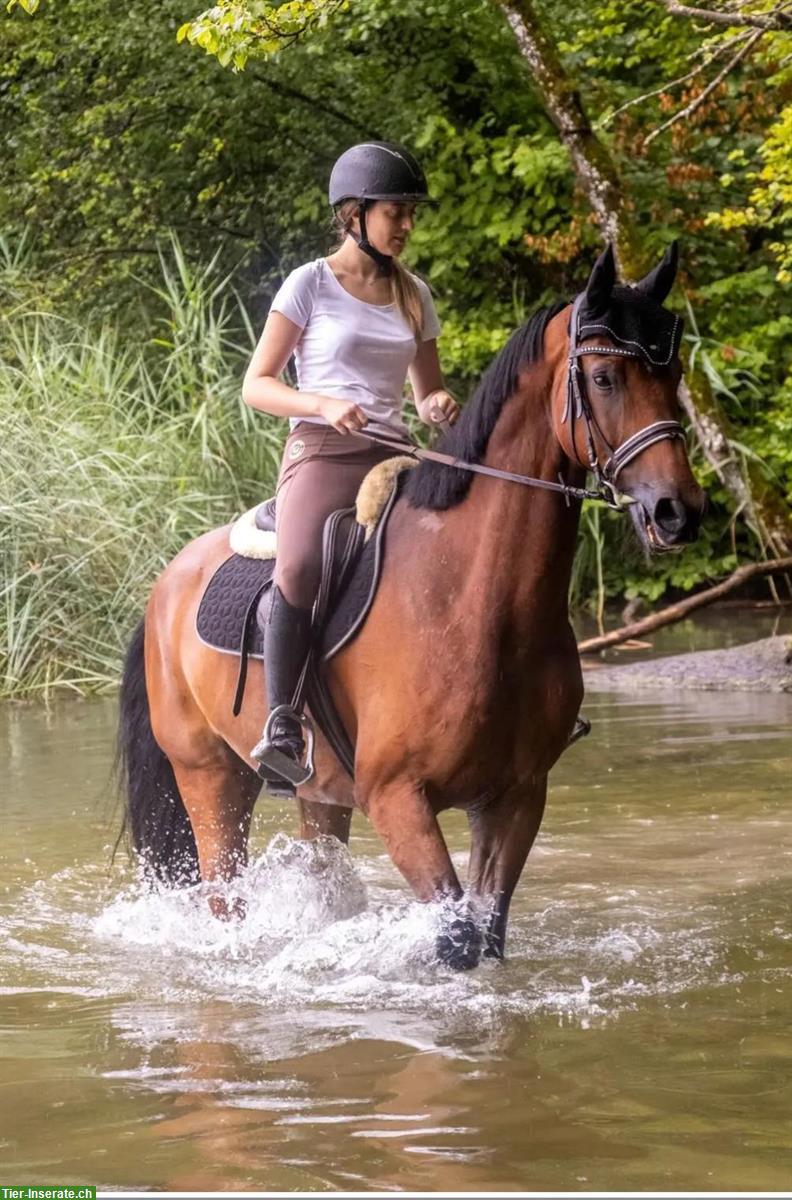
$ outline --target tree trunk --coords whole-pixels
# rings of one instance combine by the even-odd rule
[[[631,213],[616,163],[607,147],[597,137],[586,114],[579,94],[568,74],[551,39],[547,36],[532,0],[497,0],[509,23],[547,113],[555,125],[571,159],[576,178],[598,220],[604,240],[613,242],[623,278],[638,279],[649,266],[641,249],[641,238]],[[737,504],[737,508],[766,551],[781,555],[792,549],[792,525],[789,512],[767,486],[753,466],[746,473],[729,445],[728,427],[707,379],[698,373],[680,388],[680,399],[706,459]]]
[[[554,45],[545,33],[531,0],[497,0],[505,14],[542,99],[546,112],[555,125],[570,156],[578,183],[584,192],[599,223],[605,240],[613,243],[622,274],[627,277],[637,277],[643,273],[639,245],[625,208],[624,194],[612,156],[594,133],[578,92],[564,69]]]
[[[678,396],[705,457],[713,468],[717,477],[737,503],[737,513],[742,516],[759,541],[764,553],[783,556],[792,549],[792,533],[789,516],[782,501],[775,495],[762,478],[755,463],[748,463],[744,469],[729,442],[729,426],[721,411],[707,379],[699,371],[688,372],[688,380],[681,383]]]

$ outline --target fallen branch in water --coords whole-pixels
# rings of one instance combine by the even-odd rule
[[[792,573],[792,557],[784,557],[763,562],[744,565],[738,568],[722,582],[704,591],[669,606],[656,613],[606,634],[578,642],[579,653],[593,653],[633,638],[640,637],[679,620],[696,610],[716,601],[752,579],[764,576]]]

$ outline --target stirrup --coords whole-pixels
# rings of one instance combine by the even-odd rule
[[[591,730],[591,721],[584,717],[578,715],[573,730],[568,739],[567,746],[568,747],[589,734]]]
[[[263,746],[260,755],[255,755],[258,775],[266,782],[284,781],[294,789],[310,780],[314,774],[314,732],[312,723],[303,713],[297,713],[291,706],[283,704],[275,707],[268,716],[260,743],[254,749]],[[286,715],[300,724],[305,732],[306,738],[306,751],[304,764],[271,745],[271,729],[275,718]],[[283,794],[293,795],[293,790]],[[261,743],[270,743],[268,747]]]

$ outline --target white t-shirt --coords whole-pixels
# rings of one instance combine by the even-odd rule
[[[352,296],[341,284],[324,258],[319,258],[292,271],[278,291],[271,305],[304,331],[294,351],[299,390],[315,392],[349,400],[357,404],[368,418],[374,431],[403,438],[409,434],[401,415],[407,369],[417,353],[416,339],[395,303],[377,306]],[[419,289],[423,311],[422,341],[438,337],[440,326],[428,286],[416,276],[412,276]],[[322,417],[292,417],[289,424],[293,429],[300,420],[326,424]]]

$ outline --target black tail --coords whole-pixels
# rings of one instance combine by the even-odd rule
[[[180,886],[186,886],[200,881],[197,851],[191,825],[178,788],[171,764],[156,742],[152,731],[144,668],[144,623],[142,619],[133,635],[126,655],[120,694],[116,766],[119,783],[125,799],[125,810],[121,838],[126,834],[150,878]]]

